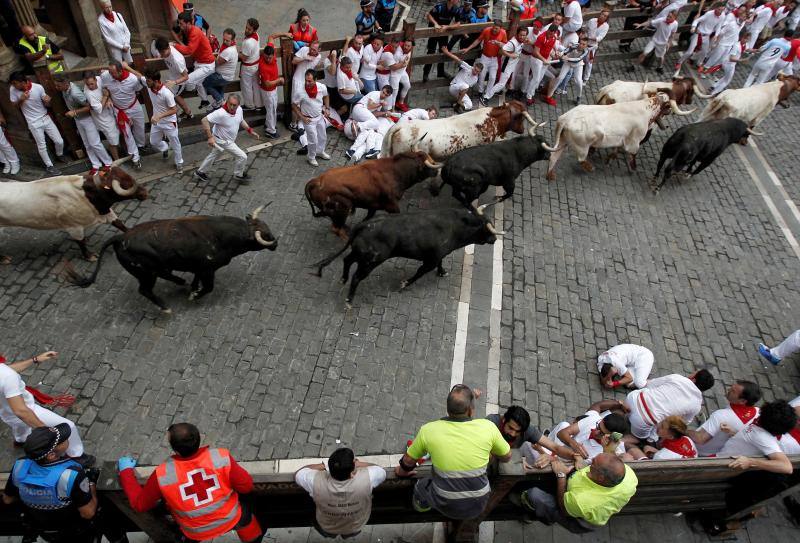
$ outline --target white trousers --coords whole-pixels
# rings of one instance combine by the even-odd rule
[[[564,61],[562,65],[559,75],[552,87],[554,92],[567,78],[572,73],[572,79],[575,83],[577,87],[577,98],[581,98],[584,84],[583,75],[583,66],[582,62],[575,64]]]
[[[388,100],[389,102],[389,109],[393,109],[397,101],[398,97],[404,102],[410,88],[410,82],[408,74],[405,70],[395,70],[390,76],[390,84],[393,88],[393,92],[391,96]],[[402,84],[402,91],[400,91],[400,87]]]
[[[793,75],[794,69],[794,63],[780,59],[776,61],[767,79],[768,81],[772,81],[777,77],[779,73],[783,73],[785,75]]]
[[[183,164],[182,147],[179,138],[178,128],[176,123],[166,122],[163,121],[155,125],[151,125],[150,140],[150,145],[154,147],[158,152],[163,152],[170,148],[173,150],[175,164],[179,165]],[[163,140],[166,137],[169,143]]]
[[[70,425],[71,433],[66,454],[71,457],[80,457],[84,452],[84,447],[77,428],[73,422],[37,404],[32,409],[33,413],[46,425],[51,427],[64,423]],[[24,442],[31,432],[31,428],[24,422],[14,415],[10,415],[2,420],[10,427],[15,441],[20,442]]]
[[[589,53],[584,61],[583,78],[584,85],[590,78],[592,71],[593,67],[594,59],[597,54],[598,46],[594,46],[589,48]]]
[[[240,69],[240,86],[242,98],[242,105],[247,108],[259,108],[264,106],[261,89],[259,85],[258,64],[251,66],[246,66],[242,65]]]
[[[217,146],[213,148],[207,157],[203,161],[197,171],[203,173],[207,173],[208,169],[213,165],[216,160],[223,152],[227,152],[234,156],[235,160],[234,167],[234,175],[239,176],[243,175],[247,158],[247,154],[240,148],[236,145],[235,141],[226,141],[217,139]]]
[[[747,48],[752,49],[755,45],[755,44],[764,28],[768,22],[764,22],[757,25],[754,24],[749,26],[750,36],[747,43]]]
[[[203,100],[208,100],[208,95],[202,84],[205,78],[215,71],[216,63],[203,64],[195,63],[193,71],[188,74],[188,79],[185,83],[188,89],[195,89],[199,97]]]
[[[259,92],[260,100],[266,111],[265,118],[265,129],[270,132],[276,132],[277,112],[278,96],[277,89],[269,91],[259,88]]]
[[[98,169],[104,166],[110,166],[112,162],[111,158],[100,140],[100,135],[90,115],[83,118],[75,118],[76,127],[84,144],[87,154],[94,169]]]
[[[27,124],[31,133],[37,145],[37,149],[46,167],[51,167],[53,164],[48,154],[45,135],[51,139],[55,147],[56,155],[62,156],[64,151],[64,142],[62,137],[55,124],[49,115],[45,116],[32,123]]]
[[[744,84],[743,88],[749,87],[754,84],[761,84],[767,82],[770,75],[777,60],[780,60],[780,57],[776,57],[757,61],[753,67]]]
[[[513,75],[517,65],[517,59],[509,59],[507,64],[498,82],[492,86],[487,84],[487,90],[484,96],[485,100],[489,100],[496,94],[502,92],[509,80]]]
[[[313,159],[319,154],[324,153],[327,142],[325,117],[321,115],[313,118],[307,123],[303,122],[307,139],[308,160]]]
[[[383,135],[374,130],[362,130],[350,148],[353,153],[353,161],[358,162],[366,152],[372,149],[380,149],[383,138]]]
[[[800,351],[800,330],[797,330],[791,334],[778,345],[776,347],[770,348],[770,352],[781,359],[794,354]]]
[[[691,58],[703,60],[708,53],[710,46],[710,35],[706,34],[692,33],[688,48],[683,53],[679,59],[678,63],[682,64]],[[699,49],[697,46],[698,38],[702,38]]]
[[[376,74],[376,78],[379,92],[385,85],[390,85],[390,80],[391,76],[388,74]],[[393,91],[398,90],[393,87]]]
[[[533,98],[543,78],[546,71],[546,66],[542,61],[535,57],[531,57],[531,70],[532,74],[526,89],[526,96],[529,100]]]
[[[449,87],[449,91],[450,95],[458,101],[459,94],[464,90],[469,90],[469,85],[466,83],[461,83],[459,84],[451,84]],[[461,106],[466,110],[471,110],[473,106],[471,99],[468,92],[463,95],[460,101]]]
[[[356,104],[353,108],[351,114],[351,119],[358,123],[359,129],[364,130],[377,130],[379,126],[378,120],[374,113],[367,108],[367,106],[360,104]]]
[[[19,164],[19,159],[15,150],[6,137],[4,128],[0,128],[0,157],[2,157],[3,162],[9,165]]]
[[[534,57],[530,55],[521,54],[521,56],[518,61],[516,67],[512,82],[512,89],[524,92],[531,78],[531,74],[532,70],[531,61]]]
[[[487,79],[490,85],[494,84],[496,78],[498,67],[498,59],[495,57],[489,58],[482,54],[478,62],[482,63],[483,67],[478,80],[478,89],[481,94],[484,94],[487,84]]]
[[[726,62],[730,55],[731,48],[737,43],[720,43],[712,48],[707,59],[704,63],[704,68],[709,68]]]
[[[133,59],[131,55],[130,50],[123,52],[121,49],[108,45],[108,49],[109,53],[113,60],[120,61],[120,62],[124,61],[128,63],[132,63]]]
[[[115,120],[115,111],[113,108],[109,109],[105,109],[101,115],[92,114],[93,120],[98,131],[104,134],[109,144],[115,146],[119,145],[119,139],[120,135]]]
[[[640,389],[645,387],[654,363],[654,357],[651,352],[650,355],[645,357],[639,361],[639,366],[635,368],[628,368],[634,378],[632,383],[635,388]],[[601,364],[612,364],[611,357],[603,352],[598,358],[598,362]],[[618,375],[618,379],[622,377]]]
[[[727,61],[729,62],[723,62],[722,67],[722,75],[715,85],[711,88],[710,95],[717,95],[727,88],[734,76],[737,63]]]
[[[141,104],[138,102],[125,111],[130,123],[125,126],[124,137],[127,145],[128,153],[132,155],[137,161],[139,156],[138,149],[134,153],[133,149],[140,147],[144,147],[145,143],[145,116]]]

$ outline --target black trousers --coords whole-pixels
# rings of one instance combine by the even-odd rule
[[[391,25],[393,17],[393,10],[385,10],[378,8],[376,8],[375,14],[377,22],[383,32],[387,32],[391,31]]]
[[[428,39],[426,52],[430,55],[436,53],[444,46],[448,46],[449,36],[441,36],[439,37],[433,37]],[[437,76],[444,77],[445,73],[444,63],[441,62],[437,64]],[[423,77],[427,78],[432,68],[432,64],[426,64],[423,69]]]

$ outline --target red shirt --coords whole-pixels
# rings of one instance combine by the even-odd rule
[[[294,41],[302,41],[307,43],[307,44],[317,40],[317,30],[309,24],[304,32],[298,25],[292,24],[290,26],[289,33],[291,34]]]
[[[173,44],[176,50],[185,55],[192,55],[196,63],[205,64],[210,64],[215,62],[215,60],[210,43],[207,37],[199,27],[191,26],[188,32],[188,45],[177,43]]]
[[[539,10],[536,6],[538,0],[523,0],[522,9],[520,16],[521,19],[529,19],[534,18],[536,13]]]
[[[797,56],[798,52],[797,51],[800,46],[800,39],[792,39],[791,42],[790,49],[786,56],[781,59],[787,62],[793,62]]]
[[[277,59],[277,55],[273,55],[273,60],[271,63],[267,63],[264,59],[264,54],[259,55],[258,70],[260,79],[259,83],[261,88],[267,91],[271,91],[276,89],[278,85],[270,86],[265,83],[276,80],[280,77],[279,75]],[[275,47],[271,42],[266,45]]]
[[[155,470],[151,474],[144,486],[140,485],[136,478],[134,469],[128,468],[119,473],[119,480],[133,510],[137,512],[144,512],[154,508],[162,498],[161,492]],[[231,457],[230,482],[233,489],[240,494],[246,494],[252,491],[253,487],[252,476]],[[190,459],[197,455],[200,451],[194,455]]]
[[[547,36],[548,32],[542,32],[536,40],[534,46],[538,49],[540,54],[543,58],[548,59],[555,44],[557,39],[555,32],[549,40]]]
[[[498,57],[500,53],[501,46],[489,42],[495,40],[504,44],[508,41],[506,32],[504,29],[500,29],[497,35],[493,35],[492,32],[493,27],[487,27],[480,34],[479,38],[482,42],[482,51],[483,55],[489,58]]]

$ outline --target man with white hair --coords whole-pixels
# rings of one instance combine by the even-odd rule
[[[103,38],[107,45],[112,60],[131,62],[133,61],[130,51],[131,43],[131,34],[124,19],[120,13],[113,10],[112,4],[111,0],[100,0],[100,4],[102,11],[98,18],[98,21]]]

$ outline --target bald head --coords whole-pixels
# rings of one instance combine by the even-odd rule
[[[625,476],[625,465],[617,456],[607,453],[601,453],[592,460],[589,476],[593,481],[602,486],[611,487],[615,486],[622,482]]]
[[[25,25],[20,28],[21,32],[29,42],[36,39],[37,35],[33,27]]]
[[[451,390],[447,398],[447,412],[450,417],[463,418],[472,416],[474,397],[473,391],[467,385],[455,385]]]

